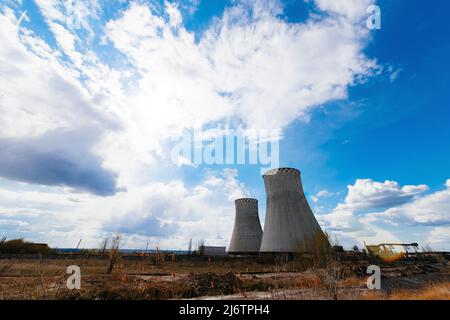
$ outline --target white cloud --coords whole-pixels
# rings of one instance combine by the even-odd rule
[[[172,4],[168,2],[166,2],[165,5],[166,10],[168,15],[169,15],[169,25],[174,28],[176,28],[180,26],[182,22],[182,17],[177,5],[174,3]]]
[[[93,18],[97,18],[100,8],[99,1],[95,0],[60,1],[58,0],[34,0],[40,9],[42,14],[48,23],[57,22],[66,25],[68,29],[74,31],[78,29],[85,29],[88,31],[92,32],[90,25],[89,20]]]
[[[410,201],[416,196],[429,188],[424,185],[408,185],[401,187],[397,182],[387,180],[383,183],[374,181],[370,179],[357,179],[354,185],[348,185],[348,192],[343,202],[338,204],[331,213],[319,216],[320,221],[324,224],[325,227],[335,232],[342,233],[352,237],[357,241],[372,241],[384,238],[389,239],[396,239],[395,235],[375,225],[370,215],[366,215],[368,211],[380,208],[387,208]]]
[[[321,190],[323,191],[319,191],[317,194],[317,197],[328,197],[333,195],[333,193],[332,193],[327,190]]]
[[[388,75],[390,82],[394,82],[398,78],[400,74],[403,70],[401,68],[392,66],[393,65],[388,65],[386,69],[385,69]]]
[[[414,201],[396,207],[390,208],[380,213],[374,213],[371,215],[375,220],[379,220],[395,224],[406,224],[435,225],[450,224],[450,189],[449,180],[446,181],[446,190],[437,191],[428,195],[414,199]]]
[[[316,203],[318,202],[320,198],[329,197],[334,195],[334,193],[332,193],[327,190],[321,190],[315,195],[310,196],[310,197],[314,203]]]
[[[75,48],[76,37],[70,31],[60,24],[51,22],[50,27],[61,49],[73,60],[76,65],[80,65],[82,62],[82,56]]]
[[[326,11],[336,14],[342,15],[352,20],[358,20],[363,18],[366,13],[367,8],[376,1],[370,0],[316,0],[315,2],[320,9]]]
[[[391,82],[393,82],[398,78],[400,73],[401,73],[402,70],[400,69],[396,69],[398,70],[393,71],[389,76]]]
[[[427,243],[434,246],[433,250],[449,250],[450,246],[450,227],[434,227],[430,232],[427,238]]]
[[[75,73],[58,61],[58,54],[40,39],[35,37],[31,32],[26,32],[19,37],[11,16],[7,11],[6,15],[0,15],[0,36],[2,47],[0,54],[0,87],[3,95],[0,101],[2,113],[0,117],[0,137],[24,137],[35,136],[57,128],[65,127],[67,128],[80,127],[82,118],[82,125],[86,126],[90,125],[99,126],[99,122],[106,122],[104,117],[97,113],[90,100],[89,94],[76,78]]]
[[[401,187],[397,182],[388,180],[384,182],[377,182],[370,179],[357,179],[354,185],[348,185],[348,193],[345,199],[344,203],[339,204],[337,208],[339,210],[352,210],[371,209],[384,208],[408,202],[416,196],[428,190],[427,185],[408,185]]]

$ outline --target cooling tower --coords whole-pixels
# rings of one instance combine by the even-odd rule
[[[288,253],[300,251],[311,252],[317,245],[317,241],[324,241],[324,234],[312,212],[304,194],[299,170],[290,168],[281,168],[268,171],[263,176],[267,197],[266,212],[263,238],[261,245],[260,252],[271,253]],[[326,242],[318,242],[323,244]]]
[[[244,198],[235,200],[235,206],[236,210],[234,227],[229,247],[228,252],[234,254],[247,254],[258,253],[260,248],[262,237],[262,230],[258,213],[258,200],[249,198]]]

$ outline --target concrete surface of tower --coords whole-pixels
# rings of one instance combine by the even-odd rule
[[[291,168],[281,168],[268,171],[263,176],[267,197],[264,231],[261,245],[260,252],[265,253],[276,253],[281,252],[288,253],[301,251],[302,252],[309,252],[317,250],[317,245],[328,245],[328,242],[311,209],[304,194],[301,178],[301,174],[299,170]]]
[[[258,213],[258,200],[249,198],[235,199],[235,207],[236,211],[235,216],[235,221],[232,235],[228,251],[231,254],[257,254],[259,251],[263,234]]]

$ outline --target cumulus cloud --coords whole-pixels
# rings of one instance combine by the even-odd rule
[[[370,209],[385,208],[390,207],[408,202],[416,196],[428,190],[428,186],[424,185],[408,185],[401,187],[397,182],[388,180],[384,182],[377,182],[370,179],[357,179],[354,185],[348,185],[348,193],[345,199],[344,203],[338,205],[337,210],[351,210]]]
[[[361,241],[361,239],[372,240],[386,239],[384,241],[397,239],[395,235],[379,227],[374,224],[373,216],[369,213],[381,208],[389,208],[409,202],[429,188],[425,185],[410,185],[400,186],[397,182],[388,180],[384,182],[377,182],[370,179],[357,179],[354,185],[347,186],[348,192],[343,202],[339,203],[330,213],[319,216],[319,219],[327,229],[340,234],[344,233],[348,236],[352,236],[357,241]]]
[[[447,180],[445,190],[438,191],[422,197],[418,197],[413,201],[400,206],[392,207],[382,212],[375,213],[368,215],[376,221],[379,220],[394,224],[426,225],[439,225],[450,224],[450,189],[449,180]]]

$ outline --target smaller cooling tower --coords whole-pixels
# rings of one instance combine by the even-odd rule
[[[229,247],[228,252],[232,254],[255,254],[259,252],[263,233],[260,222],[258,212],[258,200],[249,198],[235,199],[235,206],[236,210],[234,227]]]

